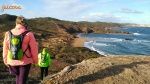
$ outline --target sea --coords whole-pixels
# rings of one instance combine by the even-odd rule
[[[86,47],[92,50],[92,51],[96,51],[100,54],[105,56],[114,55],[139,55],[150,56],[150,27],[125,27],[121,28],[111,28],[114,30],[128,32],[131,34],[97,34],[93,33],[85,34],[79,34],[76,36],[80,37],[87,38],[90,40],[84,42],[84,47]]]

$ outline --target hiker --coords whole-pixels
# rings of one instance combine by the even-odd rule
[[[27,82],[28,76],[31,66],[31,64],[38,64],[38,49],[35,38],[32,32],[28,32],[27,25],[27,20],[22,16],[18,16],[16,19],[16,24],[15,28],[11,29],[11,30],[6,32],[5,35],[3,43],[3,60],[5,65],[11,70],[13,70],[10,72],[13,72],[16,76],[16,84],[26,84]]]
[[[48,69],[51,64],[51,60],[50,55],[47,51],[46,48],[43,48],[42,52],[40,54],[39,52],[38,59],[38,64],[40,67],[40,76],[41,80],[43,80],[43,76],[45,72],[45,78],[48,74]]]

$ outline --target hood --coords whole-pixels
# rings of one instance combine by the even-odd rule
[[[47,52],[46,53],[46,48],[43,48],[42,54],[46,54]]]

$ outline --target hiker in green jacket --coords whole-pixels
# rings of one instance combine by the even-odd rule
[[[48,69],[51,64],[50,54],[46,51],[46,47],[45,49],[44,47],[42,53],[39,53],[38,58],[38,64],[40,67],[41,72],[40,75],[41,80],[43,80],[43,76],[45,71],[45,78],[48,74]]]

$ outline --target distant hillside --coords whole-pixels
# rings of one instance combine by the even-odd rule
[[[123,25],[115,23],[96,22],[79,22],[65,21],[49,17],[43,18],[42,17],[40,18],[28,19],[29,27],[28,25],[29,30],[33,32],[34,33],[36,38],[39,45],[39,49],[40,51],[42,47],[48,47],[51,52],[53,56],[51,57],[53,57],[57,56],[58,52],[57,50],[61,50],[58,48],[64,48],[64,46],[67,46],[71,43],[69,42],[75,38],[74,34],[77,33],[123,33],[121,32],[115,31],[110,29],[110,28],[115,27],[120,27]],[[4,35],[5,32],[15,27],[15,20],[17,16],[13,15],[5,14],[1,15],[0,16],[0,38],[3,39]],[[0,52],[2,52],[2,48],[1,46]],[[2,46],[2,39],[0,45]],[[61,53],[64,51],[60,52]]]
[[[129,24],[125,24],[125,26],[134,27],[150,27],[150,24],[131,24],[127,23]]]
[[[84,32],[89,33],[96,33],[101,32],[98,30],[103,29],[103,31],[106,27],[106,29],[114,27],[119,27],[123,26],[121,24],[113,23],[97,22],[89,22],[83,21],[85,22],[79,22],[65,21],[49,17],[45,17],[47,18],[40,18],[28,19],[29,24],[29,28],[33,30],[36,29],[47,30],[47,28],[50,30],[56,31],[52,29],[58,29],[56,28],[56,24],[57,24],[67,31],[69,33],[80,33]],[[15,26],[15,22],[16,16],[14,15],[2,14],[4,15],[0,15],[0,22],[1,26],[2,24],[4,25],[0,27],[4,28],[4,30],[6,30],[10,29]],[[7,24],[8,23],[10,24]],[[8,28],[9,27],[11,28]]]

